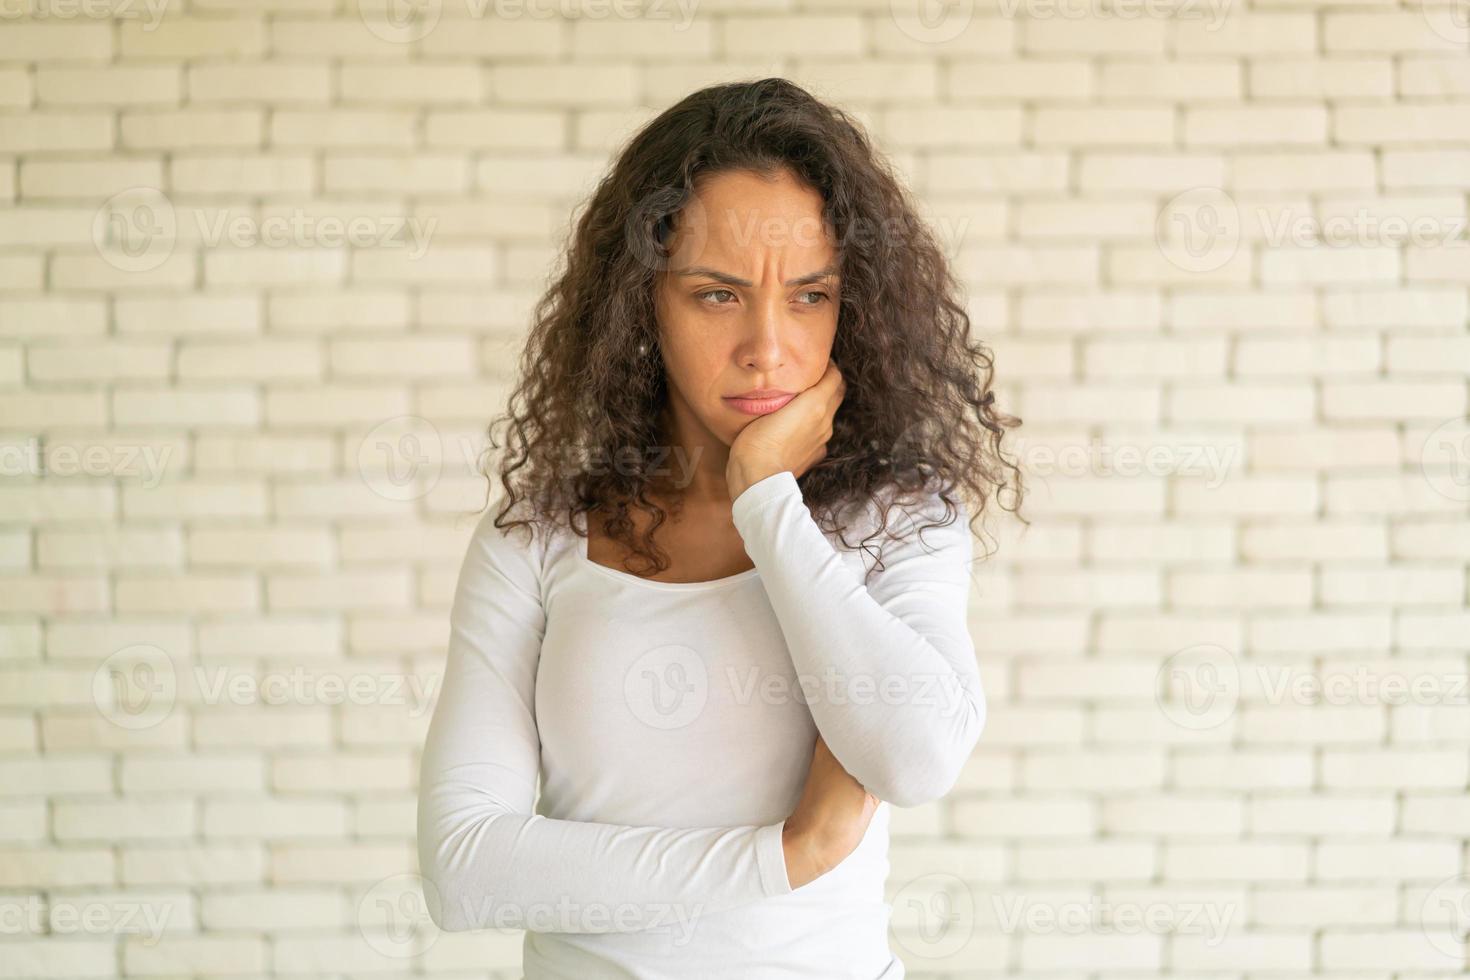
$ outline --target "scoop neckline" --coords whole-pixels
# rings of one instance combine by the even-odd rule
[[[698,591],[730,585],[759,576],[759,569],[755,567],[717,579],[694,582],[665,582],[647,579],[603,565],[592,560],[589,555],[590,537],[578,534],[579,542],[575,549],[575,554],[581,563],[614,580],[665,591]]]

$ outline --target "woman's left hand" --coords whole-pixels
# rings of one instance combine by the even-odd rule
[[[835,414],[845,395],[846,384],[834,360],[829,358],[827,369],[816,384],[800,393],[779,409],[757,418],[740,431],[730,448],[726,476],[731,500],[735,499],[749,486],[775,473],[788,470],[799,477],[826,455],[828,442],[832,436]]]

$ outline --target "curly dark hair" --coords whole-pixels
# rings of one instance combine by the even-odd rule
[[[1022,420],[995,411],[991,355],[972,333],[945,256],[889,165],[853,118],[784,78],[770,77],[701,88],[669,107],[628,140],[579,217],[551,286],[538,302],[507,409],[487,429],[492,450],[500,447],[495,430],[507,425],[508,443],[498,474],[507,494],[495,527],[565,524],[585,536],[574,516],[604,511],[603,533],[651,564],[650,576],[670,566],[652,536],[668,515],[649,494],[659,490],[660,461],[647,450],[668,444],[660,428],[667,390],[655,315],[655,284],[675,220],[701,180],[720,172],[743,171],[769,177],[785,168],[823,196],[824,216],[837,236],[840,302],[832,356],[848,384],[825,456],[798,478],[804,500],[821,527],[847,544],[840,516],[852,506],[879,505],[881,497],[938,494],[947,508],[941,526],[954,522],[957,486],[970,498],[971,523],[979,520],[990,495],[1012,488],[1018,518],[1022,492],[1020,469],[1002,453],[1002,435]],[[861,547],[888,530],[887,502],[877,507],[881,522]],[[651,518],[638,538],[628,508],[636,507]],[[524,516],[506,520],[522,501],[530,505]],[[588,458],[619,465],[585,465]]]

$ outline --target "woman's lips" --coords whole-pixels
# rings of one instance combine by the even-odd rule
[[[780,408],[797,396],[793,393],[784,395],[760,398],[725,397],[724,401],[738,411],[751,415],[761,415],[773,412]]]

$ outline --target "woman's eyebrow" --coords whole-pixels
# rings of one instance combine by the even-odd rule
[[[706,267],[697,266],[677,271],[678,275],[688,277],[705,276],[730,285],[749,287],[754,286],[751,281]],[[821,270],[788,280],[783,284],[787,287],[819,282],[836,274],[838,269],[834,263]]]

